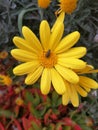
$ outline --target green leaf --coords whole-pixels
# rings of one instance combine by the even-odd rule
[[[28,92],[26,92],[26,102],[30,102],[35,106],[37,106],[40,102],[40,98],[38,94],[36,92],[34,96],[32,93]]]
[[[32,129],[30,130],[42,130],[42,127],[37,124],[34,122],[32,122]]]
[[[26,13],[33,11],[38,10],[38,8],[30,8],[26,9],[27,8],[23,9],[22,9],[19,14],[18,17],[18,26],[20,34],[22,35],[22,29],[23,23],[22,25],[23,21],[23,18]]]
[[[2,116],[8,118],[15,117],[14,113],[12,113],[12,112],[8,110],[4,110],[0,109],[0,116]]]

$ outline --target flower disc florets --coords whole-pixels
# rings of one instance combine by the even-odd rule
[[[52,68],[57,62],[57,57],[55,53],[51,52],[51,50],[47,50],[49,51],[44,51],[40,54],[39,59],[39,63],[40,61],[41,65],[47,68]]]

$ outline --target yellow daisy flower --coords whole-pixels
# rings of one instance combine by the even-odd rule
[[[8,76],[0,74],[0,84],[2,85],[11,86],[12,84],[12,79]]]
[[[80,75],[83,74],[94,73],[98,72],[98,70],[94,70],[92,66],[88,65],[84,68],[85,69],[79,70],[77,71],[76,69],[78,76],[79,74],[79,82],[77,84],[73,84],[66,81],[65,82],[66,86],[66,90],[64,94],[62,96],[62,101],[63,105],[67,105],[69,102],[70,100],[71,102],[72,103],[74,107],[78,107],[79,103],[79,99],[78,95],[79,93],[82,97],[86,97],[87,95],[91,90],[92,89],[97,89],[98,87],[98,83],[94,80],[88,77]]]
[[[24,26],[23,26],[22,30],[23,36],[25,38],[21,38],[17,36],[16,35],[13,39],[14,44],[19,48],[17,49],[13,49],[11,52],[12,56],[16,59],[24,63],[15,67],[13,71],[15,75],[27,75],[25,82],[28,85],[34,84],[41,76],[41,84],[40,82],[41,92],[44,94],[48,94],[50,90],[51,84],[51,83],[58,94],[63,94],[66,90],[66,86],[64,82],[63,78],[68,81],[74,84],[75,82],[75,84],[79,81],[79,77],[78,76],[72,69],[81,69],[85,68],[86,64],[85,62],[79,59],[79,58],[83,57],[86,53],[86,48],[84,47],[76,47],[72,48],[70,47],[74,46],[79,39],[81,34],[77,31],[71,33],[66,36],[62,39],[62,37],[64,29],[64,24],[58,20],[54,25],[51,32],[48,22],[45,20],[43,20],[40,25],[39,31],[40,35],[40,42],[38,39],[35,35],[28,27]]]
[[[59,3],[60,9],[58,13],[63,12],[68,13],[66,14],[70,14],[76,9],[77,5],[77,1],[79,0],[60,0],[60,5]]]
[[[38,6],[45,9],[46,8],[48,7],[51,1],[49,0],[38,0]]]

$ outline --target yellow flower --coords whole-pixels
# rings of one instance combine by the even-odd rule
[[[20,86],[20,87],[15,88],[14,90],[16,94],[20,93],[23,89],[24,88]]]
[[[60,9],[59,13],[60,12],[64,12],[68,14],[70,14],[75,10],[77,6],[77,1],[79,0],[60,0],[60,5],[59,3]]]
[[[5,51],[1,51],[3,52],[0,52],[0,59],[5,59],[8,55],[9,54]]]
[[[41,92],[44,94],[48,94],[50,90],[51,83],[58,94],[63,94],[66,90],[66,86],[65,86],[63,78],[68,81],[74,84],[75,82],[75,84],[79,81],[79,77],[78,76],[72,69],[81,69],[85,68],[86,64],[85,62],[79,59],[79,58],[83,57],[86,53],[86,48],[84,47],[76,47],[72,48],[70,47],[74,46],[79,39],[81,34],[77,31],[73,32],[62,39],[62,37],[64,29],[64,24],[58,20],[53,27],[51,32],[48,22],[45,20],[43,20],[40,25],[39,34],[40,32],[40,42],[38,39],[35,35],[29,28],[25,26],[22,28],[23,38],[16,36],[13,39],[14,44],[19,48],[17,49],[13,49],[11,52],[12,56],[16,59],[24,63],[15,67],[13,71],[15,75],[23,75],[27,74],[27,76],[25,80],[26,85],[34,84],[41,76],[40,88],[41,86]]]
[[[67,105],[69,102],[70,100],[71,102],[72,103],[74,107],[78,107],[79,103],[79,99],[78,95],[79,93],[82,97],[86,97],[87,95],[91,90],[92,89],[97,89],[98,87],[98,83],[94,80],[88,77],[84,76],[83,76],[80,74],[93,73],[98,72],[98,70],[94,70],[92,66],[87,65],[84,69],[80,70],[77,71],[77,73],[79,76],[79,82],[77,84],[73,84],[66,81],[65,80],[66,87],[66,91],[62,96],[62,101],[63,105]]]
[[[45,9],[46,8],[49,6],[50,2],[50,0],[38,0],[38,6]]]
[[[23,99],[21,97],[17,97],[15,101],[15,102],[18,106],[22,106],[24,103]]]
[[[0,84],[3,85],[10,86],[12,84],[12,80],[9,76],[1,75],[0,73]]]

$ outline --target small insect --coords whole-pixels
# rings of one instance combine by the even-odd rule
[[[46,56],[48,59],[51,53],[51,50],[50,49],[46,52],[45,56]]]

